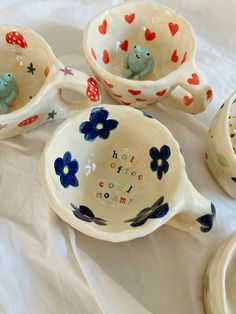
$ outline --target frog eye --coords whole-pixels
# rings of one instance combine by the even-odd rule
[[[135,44],[133,48],[136,49],[137,46]]]
[[[147,52],[147,53],[148,58],[151,54],[150,52]]]
[[[12,74],[11,73],[7,73],[7,77],[10,78],[12,78]]]

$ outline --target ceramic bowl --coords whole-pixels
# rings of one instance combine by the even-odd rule
[[[225,102],[221,107],[212,123],[212,124],[209,130],[206,154],[206,159],[208,167],[213,175],[221,186],[231,197],[236,198],[236,92],[234,92]]]
[[[174,107],[190,113],[197,113],[205,110],[206,105],[212,99],[212,89],[206,82],[204,76],[195,64],[195,52],[196,48],[194,35],[191,27],[186,20],[171,10],[165,7],[154,3],[136,2],[126,2],[116,6],[112,7],[102,12],[92,19],[85,30],[83,44],[85,56],[95,75],[103,84],[108,92],[118,103],[129,106],[140,108],[148,104],[164,101]],[[124,59],[127,53],[133,50],[134,45],[139,45],[149,50],[155,58],[155,65],[154,70],[141,81],[137,80],[125,79]]]
[[[236,263],[236,233],[230,239],[226,241],[218,251],[209,264],[209,266],[205,277],[204,290],[205,307],[208,314],[236,314],[236,283],[235,279]]]
[[[49,203],[56,213],[64,220],[80,231],[95,238],[116,242],[128,240],[143,236],[153,231],[169,221],[171,225],[182,230],[208,232],[212,228],[215,209],[212,204],[195,190],[186,175],[184,160],[178,144],[165,126],[147,114],[137,110],[114,105],[104,105],[91,110],[87,109],[70,118],[57,129],[47,144],[40,163],[40,170],[42,181]]]
[[[0,25],[0,57],[1,61],[0,68],[0,72],[11,72],[18,84],[19,88],[19,94],[13,105],[9,107],[10,113],[0,115],[0,139],[16,135],[30,130],[38,126],[47,121],[66,117],[75,110],[78,110],[79,107],[65,102],[63,96],[62,92],[66,89],[72,90],[77,93],[78,104],[83,106],[100,104],[100,91],[95,79],[83,73],[65,66],[54,56],[52,50],[42,37],[31,30],[20,26]]]

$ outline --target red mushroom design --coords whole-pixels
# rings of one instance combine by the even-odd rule
[[[94,101],[98,101],[100,97],[100,93],[98,85],[96,80],[92,77],[90,77],[87,81],[88,85],[87,87],[86,96],[90,98],[90,100],[96,102]]]
[[[23,127],[28,125],[36,121],[39,117],[38,115],[34,115],[22,121],[18,124],[18,127]]]
[[[6,34],[6,41],[7,43],[20,46],[22,48],[26,48],[27,46],[27,44],[23,36],[19,32],[13,31],[11,32]]]

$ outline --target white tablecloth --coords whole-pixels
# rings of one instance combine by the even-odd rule
[[[188,175],[197,189],[214,203],[217,209],[217,217],[214,229],[210,234],[190,234],[165,226],[146,237],[124,243],[116,244],[109,243],[90,238],[76,231],[59,219],[49,207],[43,193],[38,174],[38,161],[45,144],[53,130],[58,126],[60,122],[51,122],[27,134],[0,142],[0,313],[15,314],[66,314],[108,313],[113,314],[149,313],[168,314],[204,314],[203,301],[203,278],[209,259],[223,241],[236,230],[236,201],[231,199],[221,190],[208,171],[203,158],[208,126],[222,103],[236,87],[236,2],[232,0],[195,0],[164,0],[159,2],[170,7],[191,21],[197,37],[197,62],[214,88],[214,100],[209,106],[206,112],[195,116],[187,115],[163,106],[151,106],[146,110],[152,113],[169,128],[182,147]],[[58,58],[70,66],[90,72],[82,52],[82,32],[90,18],[103,9],[120,1],[105,0],[96,2],[92,0],[83,1],[65,0],[50,1],[16,0],[0,0],[0,23],[21,24],[29,27],[44,36]],[[104,93],[103,102],[110,103],[114,102]]]

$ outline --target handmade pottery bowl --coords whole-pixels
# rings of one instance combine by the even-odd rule
[[[85,30],[83,44],[85,56],[95,75],[103,84],[111,96],[119,103],[125,105],[140,108],[148,104],[164,101],[174,107],[190,113],[197,113],[205,110],[206,105],[212,99],[212,89],[206,82],[204,76],[200,71],[195,64],[195,52],[196,48],[194,35],[191,27],[186,20],[171,10],[165,7],[154,3],[136,2],[126,2],[116,6],[112,7],[102,12],[92,19]],[[153,71],[142,80],[124,79],[125,73],[124,61],[126,54],[133,50],[135,44],[149,50],[154,58],[155,64]]]
[[[126,108],[114,105],[104,105],[93,109],[87,109],[69,119],[57,129],[47,144],[40,163],[40,170],[42,181],[49,203],[56,213],[64,220],[80,231],[95,238],[116,242],[125,241],[146,235],[168,222],[174,227],[184,230],[208,232],[212,229],[215,207],[195,190],[186,175],[184,160],[178,144],[166,127],[150,116],[132,108]]]
[[[0,116],[0,137],[1,139],[16,135],[30,130],[38,126],[47,121],[60,118],[64,118],[79,107],[72,105],[66,104],[61,93],[66,89],[72,90],[78,94],[79,102],[85,106],[100,103],[100,91],[95,79],[81,72],[64,66],[53,54],[52,50],[42,37],[37,34],[30,29],[18,26],[0,25],[0,55],[1,61],[0,68],[0,72],[12,73],[19,87],[19,94],[13,105],[9,107],[10,112]]]
[[[212,124],[209,130],[207,147],[206,154],[206,159],[208,167],[218,182],[221,186],[231,197],[236,198],[236,92],[234,92],[226,101],[221,107],[212,123]]]
[[[236,314],[236,279],[235,275],[236,267],[236,233],[231,238],[224,243],[210,262],[208,268],[205,278],[204,287],[204,298],[206,310],[208,314]]]

